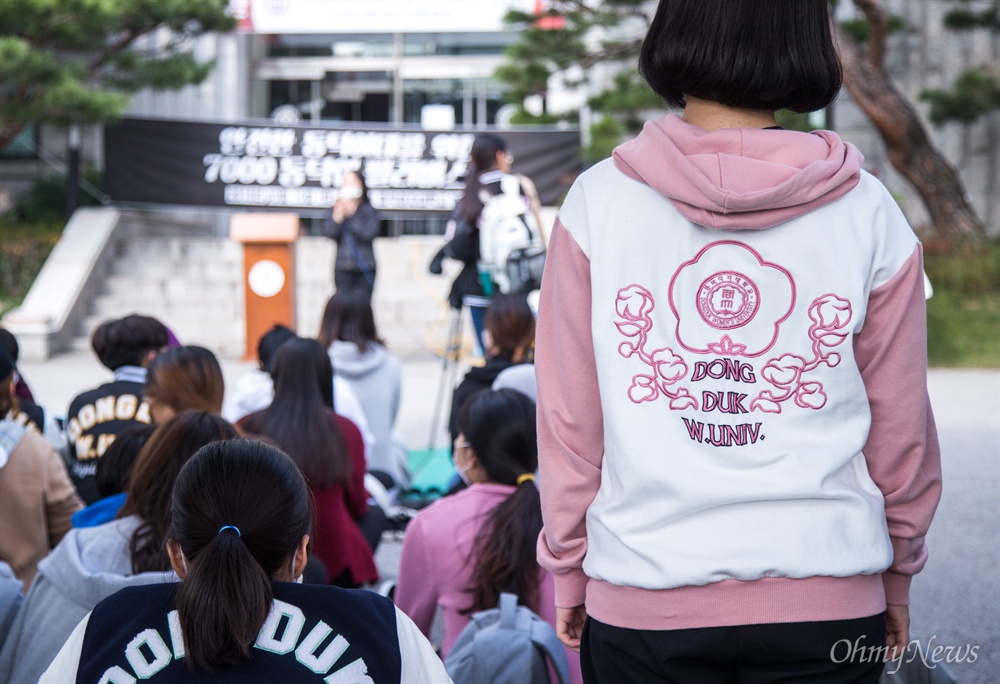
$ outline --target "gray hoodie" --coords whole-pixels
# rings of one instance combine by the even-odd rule
[[[71,530],[49,556],[39,563],[38,572],[18,613],[0,653],[0,682],[36,682],[79,622],[102,599],[126,587],[148,584],[179,581],[173,572],[150,572],[132,575],[127,542],[140,520],[132,515],[97,527]]]
[[[369,459],[368,469],[385,471],[402,487],[407,487],[410,479],[406,464],[406,449],[399,439],[393,435],[393,428],[400,405],[401,381],[401,366],[399,360],[380,345],[374,343],[362,353],[354,343],[337,340],[328,348],[335,374],[349,383],[360,401],[371,431],[375,438],[375,444]]]

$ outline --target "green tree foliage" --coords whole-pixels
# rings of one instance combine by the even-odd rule
[[[930,89],[921,92],[920,99],[930,104],[928,116],[932,123],[939,126],[953,121],[965,125],[973,123],[982,116],[994,110],[1000,109],[1000,76],[984,68],[975,68],[963,72],[956,79],[950,90]]]
[[[957,76],[950,89],[928,89],[920,92],[920,100],[930,103],[929,118],[937,127],[953,122],[968,126],[990,112],[1000,109],[1000,68],[995,65],[969,68]],[[944,27],[955,32],[969,32],[977,30],[987,30],[995,34],[1000,34],[1000,0],[978,10],[966,0],[958,0],[955,7],[947,12],[943,19]]]
[[[194,39],[205,33],[230,31],[235,22],[226,12],[228,0],[1,0],[0,5],[0,149],[6,145],[29,123],[100,123],[115,119],[126,108],[131,94],[142,88],[174,89],[204,81],[214,64],[199,62],[192,54]],[[150,50],[135,49],[138,38],[153,34],[157,48]]]
[[[588,87],[592,70],[597,64],[623,68],[613,78],[611,86],[589,97],[588,104],[594,116],[589,131],[590,145],[583,151],[586,161],[596,161],[607,156],[626,134],[633,134],[641,128],[643,111],[664,106],[638,75],[634,67],[649,20],[650,4],[644,0],[550,0],[543,15],[512,11],[507,14],[507,23],[520,32],[520,39],[507,49],[507,62],[496,71],[495,77],[507,86],[506,99],[520,108],[512,121],[516,123],[550,123],[554,121],[580,122],[578,110],[553,115],[548,108],[548,88],[553,79],[560,79],[568,90]],[[524,111],[523,102],[527,96],[541,96],[543,109],[539,116]]]

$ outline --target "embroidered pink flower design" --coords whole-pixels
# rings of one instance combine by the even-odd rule
[[[750,411],[760,411],[766,413],[781,413],[781,407],[779,402],[775,400],[774,396],[770,390],[763,390],[756,398],[751,401],[750,407]]]
[[[685,360],[666,347],[647,352],[647,338],[653,326],[651,313],[655,307],[655,301],[650,291],[640,285],[632,284],[619,290],[616,297],[615,310],[620,320],[614,322],[619,332],[628,339],[620,343],[618,353],[625,358],[637,357],[650,368],[651,373],[634,375],[627,394],[634,403],[653,401],[663,395],[669,399],[669,407],[673,410],[681,410],[698,406],[697,400],[683,387],[674,389],[673,385],[686,376],[689,369]]]
[[[831,347],[839,345],[847,336],[849,331],[845,328],[853,316],[850,302],[835,295],[827,294],[815,300],[808,310],[808,314],[814,324],[810,329],[810,338],[825,346]]]
[[[639,374],[633,377],[632,383],[628,391],[629,398],[635,403],[641,403],[647,401],[652,401],[659,397],[659,392],[655,379],[651,376]]]
[[[688,351],[703,354],[754,357],[764,354],[775,344],[781,324],[790,316],[796,299],[795,283],[789,272],[779,265],[765,261],[754,249],[735,241],[718,241],[707,245],[692,259],[681,265],[672,278],[669,290],[670,306],[678,322],[676,333],[679,344]]]
[[[802,381],[803,376],[822,365],[834,367],[840,363],[841,355],[827,350],[843,343],[851,332],[849,327],[853,314],[850,301],[833,294],[826,294],[813,301],[808,310],[809,317],[812,322],[807,333],[812,343],[813,358],[809,360],[795,354],[786,354],[774,359],[770,359],[761,371],[761,376],[778,391],[762,390],[751,402],[749,410],[780,414],[782,402],[792,399],[794,404],[802,408],[818,410],[826,405],[828,398],[821,383],[817,381]]]
[[[616,302],[616,311],[620,317],[628,321],[639,321],[648,322],[648,317],[654,306],[654,301],[651,293],[642,286],[634,284],[619,290]]]
[[[803,408],[820,409],[826,404],[827,396],[823,391],[821,383],[815,382],[808,382],[798,386],[795,391],[794,398],[795,404]]]
[[[803,369],[806,365],[806,360],[796,355],[790,354],[786,354],[778,358],[770,360],[761,371],[761,374],[767,381],[776,386],[787,386],[795,383],[801,374]]]
[[[670,410],[698,409],[698,402],[689,392],[686,388],[680,388],[676,394],[672,395],[669,404]]]
[[[688,367],[685,361],[668,348],[663,348],[654,351],[651,357],[654,369],[659,377],[665,385],[669,385],[684,377],[688,371]]]
[[[616,302],[616,311],[623,320],[615,323],[618,329],[625,337],[634,337],[651,329],[652,323],[649,314],[654,306],[654,301],[650,292],[639,285],[632,285],[620,290]]]

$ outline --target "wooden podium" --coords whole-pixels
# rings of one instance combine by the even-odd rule
[[[245,359],[255,359],[258,339],[275,324],[283,324],[295,330],[295,242],[298,237],[300,217],[294,213],[261,213],[235,213],[230,220],[230,239],[244,244],[245,329],[246,333]]]

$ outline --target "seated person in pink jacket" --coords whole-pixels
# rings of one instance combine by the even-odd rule
[[[552,577],[537,565],[535,549],[541,527],[540,496],[534,482],[537,459],[535,405],[527,396],[512,389],[483,390],[468,399],[458,414],[459,435],[454,445],[455,468],[469,487],[442,499],[420,512],[408,526],[402,552],[395,602],[425,634],[429,635],[437,606],[443,610],[444,634],[441,655],[446,656],[474,612],[496,607],[502,592],[516,593],[521,602],[551,624],[556,624]],[[582,682],[578,654],[567,649],[571,681]]]

